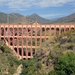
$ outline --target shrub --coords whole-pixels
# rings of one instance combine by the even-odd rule
[[[71,52],[69,53],[68,53],[59,57],[57,63],[54,68],[54,72],[55,71],[57,75],[74,75],[75,73],[75,54]],[[49,75],[53,75],[53,72],[52,72],[50,73],[49,74]],[[54,75],[55,75],[55,74],[54,73]]]

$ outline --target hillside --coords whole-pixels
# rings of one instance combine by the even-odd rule
[[[60,18],[57,20],[52,23],[75,23],[75,13],[72,14],[61,18]]]
[[[13,75],[15,72],[20,63],[20,62],[13,54],[12,50],[6,46],[5,41],[4,40],[0,40],[0,75]]]
[[[27,24],[34,23],[36,21],[36,17],[39,23],[44,23],[42,24],[46,23],[50,23],[50,20],[46,19],[43,18],[36,14],[33,14],[29,16],[25,16],[18,13],[14,13],[8,14],[1,12],[0,13],[0,23],[8,23],[12,24],[10,23],[17,24]]]
[[[0,75],[9,75],[18,74],[20,69],[22,68],[22,71],[20,75],[72,75],[70,74],[75,75],[75,65],[74,67],[75,63],[75,30],[70,30],[72,31],[69,31],[65,33],[63,33],[59,36],[55,38],[51,38],[49,39],[40,46],[39,49],[36,50],[36,53],[33,59],[27,60],[21,60],[21,61],[16,58],[13,54],[12,50],[6,46],[5,41],[3,40],[0,41]],[[20,63],[21,64],[24,66],[21,67]],[[66,71],[67,69],[67,73]]]
[[[60,36],[56,38],[47,40],[47,41],[43,43],[37,51],[34,59],[24,61],[23,64],[23,70],[21,74],[22,75],[26,75],[24,74],[29,75],[71,75],[71,74],[75,75],[75,65],[74,67],[75,63],[75,29],[74,31],[70,31],[64,34],[63,34]],[[72,66],[69,65],[71,64]],[[60,64],[59,62],[60,60]],[[67,69],[67,73],[66,71]],[[63,68],[60,68],[61,67]]]
[[[35,13],[29,16],[29,17],[35,21],[36,21],[37,18],[37,22],[43,24],[51,23],[52,22],[48,19],[43,18]]]
[[[43,24],[57,23],[75,23],[75,13],[72,14],[67,16],[61,17],[63,18],[48,20],[50,19],[46,19],[42,17],[35,13],[31,15],[27,16],[22,15],[18,13],[14,13],[8,14],[1,12],[0,13],[0,23],[8,23],[12,24],[10,23],[17,24],[30,24],[31,22],[31,24],[35,22],[37,18],[38,23]]]
[[[34,21],[27,16],[24,16],[18,13],[14,13],[8,14],[1,12],[0,13],[0,23],[4,23],[17,24],[29,24],[31,20],[32,21]]]

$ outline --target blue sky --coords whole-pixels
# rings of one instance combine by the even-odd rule
[[[57,18],[69,15],[73,13],[75,13],[75,0],[0,0],[0,12],[9,13],[7,14],[12,13],[19,13],[26,16],[26,15],[30,15],[34,13],[35,13],[41,16],[42,17],[50,19],[55,18]]]

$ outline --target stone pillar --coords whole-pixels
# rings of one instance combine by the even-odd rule
[[[17,50],[19,56],[19,25],[17,25]]]
[[[46,24],[45,26],[45,42],[46,40]]]
[[[22,59],[24,55],[23,46],[23,24],[22,26]]]
[[[69,30],[71,30],[71,25],[69,25]]]
[[[10,47],[10,25],[8,25],[8,43]]]
[[[26,60],[28,57],[28,25],[26,25]]]
[[[54,38],[56,35],[56,25],[54,25]]]
[[[61,33],[61,25],[59,25],[59,36]]]
[[[32,24],[31,27],[31,58],[33,56],[32,45]]]
[[[36,21],[35,30],[35,52],[36,54],[37,44],[37,23]]]
[[[14,48],[14,24],[13,26],[13,50]]]
[[[41,40],[42,36],[42,26],[40,24],[40,46],[42,42],[42,38]]]
[[[64,34],[66,31],[66,25],[64,25]]]
[[[5,27],[5,23],[4,26],[4,41],[5,39],[5,33],[6,35]]]
[[[50,37],[51,35],[51,24],[50,26]]]

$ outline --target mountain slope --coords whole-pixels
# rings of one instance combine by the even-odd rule
[[[43,18],[36,14],[33,14],[29,16],[24,16],[18,13],[4,14],[6,13],[0,12],[0,23],[7,23],[20,24],[27,24],[34,23],[36,20],[37,17],[38,22],[43,24],[46,23],[50,23],[50,20],[46,19]]]
[[[51,23],[51,21],[47,19],[43,18],[38,15],[34,13],[35,14],[30,15],[29,17],[35,21],[36,21],[37,18],[37,22],[40,23],[44,24],[49,23]]]
[[[20,62],[14,55],[11,49],[7,47],[4,40],[0,40],[0,75],[14,75],[12,74],[16,72],[15,71],[19,65],[20,63]]]
[[[75,23],[75,13],[74,13],[70,15],[65,17],[60,18],[57,20],[53,22],[55,23]]]
[[[23,69],[21,75],[26,75],[24,74],[29,75],[67,75],[69,74],[67,73],[72,73],[68,75],[70,75],[73,73],[73,75],[75,75],[75,70],[70,69],[73,68],[75,69],[75,63],[74,64],[73,61],[71,66],[70,63],[71,61],[66,64],[69,66],[66,66],[65,63],[63,63],[64,65],[60,65],[61,64],[62,64],[62,62],[58,64],[61,66],[64,67],[59,69],[60,70],[57,69],[60,73],[61,71],[62,68],[65,72],[65,74],[59,74],[51,73],[52,72],[55,70],[55,67],[57,64],[58,61],[59,63],[58,59],[60,56],[63,56],[67,54],[68,53],[74,53],[74,59],[73,57],[74,63],[75,61],[75,30],[72,31],[69,31],[65,33],[64,33],[61,35],[53,39],[54,38],[50,39],[52,38],[49,39],[40,46],[39,49],[36,50],[36,54],[34,58],[30,60],[28,60],[24,62],[23,63]],[[65,71],[66,69],[68,68],[66,67],[71,68],[67,71]],[[69,60],[64,59],[67,61]],[[71,59],[70,57],[69,59]],[[70,72],[71,70],[72,72]],[[49,74],[50,72],[51,74]],[[72,58],[72,55],[71,56]],[[63,68],[64,68],[66,68],[64,69]]]
[[[34,21],[27,16],[24,16],[18,13],[4,14],[6,13],[0,12],[0,23],[7,23],[20,24],[29,24],[31,20],[32,21]]]
[[[34,23],[36,20],[37,18],[37,22],[41,24],[45,24],[54,23],[75,23],[75,13],[72,14],[68,16],[60,18],[55,20],[51,20],[43,18],[40,16],[36,14],[35,13],[29,16],[25,16],[18,13],[14,13],[8,14],[1,12],[0,13],[0,23],[4,23],[17,24],[27,24]]]
[[[0,12],[0,23],[7,23],[7,14],[6,14],[2,12]]]

